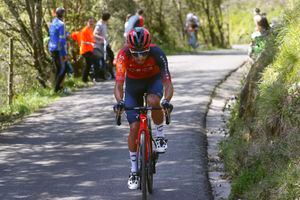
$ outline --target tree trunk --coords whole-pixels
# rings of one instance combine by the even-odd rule
[[[182,17],[182,8],[181,1],[175,0],[173,0],[173,3],[176,8],[177,12],[177,16],[181,27],[181,34],[180,34],[182,39],[185,39],[186,32],[185,31],[185,23]]]
[[[43,37],[42,29],[43,25],[42,0],[35,0],[33,3],[32,0],[26,0],[26,10],[30,19],[30,24],[32,35],[33,35],[32,40],[33,55],[34,61],[34,67],[37,69],[38,73],[39,80],[43,79],[46,83],[47,78],[48,80],[48,76],[46,73],[45,74],[47,65],[48,65],[45,52],[44,50]]]
[[[216,22],[217,29],[219,33],[219,43],[220,41],[219,45],[222,47],[226,47],[225,36],[224,38],[223,23],[223,16],[221,8],[221,2],[219,0],[215,0],[217,1],[214,1],[214,6],[215,20],[215,24]]]
[[[9,0],[4,0],[4,2],[7,6],[9,11],[16,21],[17,25],[16,30],[20,30],[21,37],[20,44],[24,46],[28,53],[32,55],[34,62],[34,67],[37,71],[39,80],[46,82],[48,77],[46,73],[45,73],[47,65],[47,60],[43,44],[43,33],[42,31],[43,23],[42,0],[26,0],[25,2],[21,1],[16,2]],[[29,27],[28,27],[26,19],[23,19],[20,15],[19,10],[25,9],[28,15],[29,21]]]
[[[214,32],[214,28],[212,20],[212,17],[210,13],[210,0],[205,0],[200,3],[202,3],[202,7],[204,11],[205,15],[206,14],[208,25],[211,41],[212,46],[216,46],[216,36]]]

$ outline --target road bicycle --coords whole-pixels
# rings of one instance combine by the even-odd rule
[[[160,107],[151,107],[147,105],[146,96],[148,95],[144,93],[144,105],[136,107],[126,107],[122,110],[115,110],[116,114],[116,124],[121,126],[121,117],[123,110],[135,110],[139,112],[140,125],[136,142],[137,146],[138,173],[140,180],[140,184],[139,189],[142,190],[142,199],[145,200],[147,199],[147,193],[152,194],[153,190],[153,176],[156,172],[156,164],[160,155],[153,149],[153,145],[155,146],[154,140],[152,136],[151,119],[148,115],[148,110],[159,110],[163,109],[165,116],[166,124],[169,124],[171,119],[170,116],[170,109],[164,109]]]

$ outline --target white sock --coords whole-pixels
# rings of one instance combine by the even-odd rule
[[[155,124],[153,132],[153,137],[155,138],[160,137],[164,137],[163,128],[163,123],[158,125]]]
[[[131,163],[131,172],[137,172],[137,165],[136,152],[133,152],[129,151]]]

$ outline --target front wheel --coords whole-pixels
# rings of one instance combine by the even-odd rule
[[[155,165],[153,165],[154,159],[153,154],[154,156],[154,152],[152,153],[151,154],[149,150],[148,156],[149,154],[149,159],[147,163],[147,186],[149,194],[152,194],[153,190],[153,176],[154,172],[155,168],[154,170]]]
[[[147,200],[147,177],[146,160],[146,143],[145,134],[146,133],[142,132],[140,138],[140,163],[141,171],[140,169],[141,174],[140,176],[141,182],[142,198],[143,200]]]

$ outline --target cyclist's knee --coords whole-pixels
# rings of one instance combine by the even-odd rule
[[[134,138],[137,134],[139,129],[139,122],[134,122],[130,124],[130,133]]]
[[[147,99],[148,105],[153,106],[159,106],[160,104],[160,97],[154,94],[149,94],[147,97]]]

